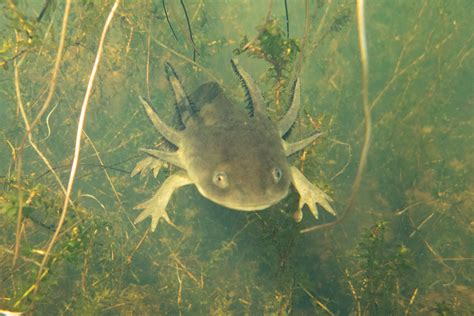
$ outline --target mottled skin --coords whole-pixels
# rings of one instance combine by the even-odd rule
[[[154,111],[148,102],[141,98],[142,103],[150,119],[159,132],[179,149],[175,152],[167,152],[145,149],[150,156],[137,164],[131,176],[138,173],[147,174],[151,169],[156,176],[164,161],[177,166],[183,169],[168,178],[152,198],[136,207],[145,210],[135,219],[136,224],[151,215],[152,219],[151,227],[154,231],[161,217],[170,222],[166,211],[166,207],[173,192],[184,185],[194,184],[203,196],[216,203],[232,209],[243,211],[252,211],[261,210],[277,203],[287,195],[292,183],[300,195],[300,201],[296,217],[300,221],[302,216],[301,209],[306,203],[314,216],[318,217],[316,202],[333,215],[336,214],[328,202],[332,200],[321,190],[309,182],[298,169],[289,165],[286,157],[308,145],[320,135],[316,134],[295,143],[288,143],[281,138],[291,127],[296,119],[300,101],[300,82],[296,79],[290,107],[286,115],[276,124],[268,118],[262,95],[250,76],[232,60],[233,67],[247,93],[248,99],[248,111],[227,99],[219,85],[214,82],[202,84],[189,98],[180,83],[172,67],[166,63],[166,71],[176,99],[178,111],[184,127],[183,131],[177,131],[164,124]]]

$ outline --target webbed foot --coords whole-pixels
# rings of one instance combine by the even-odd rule
[[[142,178],[152,171],[154,177],[156,178],[161,168],[163,167],[164,163],[158,159],[153,157],[148,157],[138,162],[135,167],[131,173],[131,177],[135,176],[136,174],[140,173],[140,177]]]
[[[313,184],[295,167],[291,167],[293,182],[293,184],[300,195],[300,197],[298,209],[294,215],[295,221],[301,221],[302,217],[302,207],[306,204],[315,218],[318,219],[319,216],[316,204],[318,204],[331,214],[336,216],[336,213],[330,204],[334,200],[319,188]]]
[[[149,200],[137,205],[134,209],[144,209],[135,220],[134,223],[136,224],[142,221],[149,216],[153,217],[152,218],[151,223],[151,230],[154,231],[158,224],[160,219],[162,218],[169,223],[171,223],[168,215],[166,211],[166,207],[174,191],[181,187],[192,183],[185,171],[181,171],[167,178],[165,181],[152,198]]]
[[[151,230],[154,231],[158,224],[160,219],[163,218],[166,222],[171,223],[171,222],[161,200],[156,195],[151,199],[139,204],[133,208],[136,209],[144,209],[135,220],[134,225],[139,223],[149,216],[153,217],[152,218],[151,223]]]

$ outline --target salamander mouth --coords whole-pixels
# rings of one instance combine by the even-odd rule
[[[237,211],[258,211],[263,210],[277,203],[279,200],[274,203],[262,204],[257,204],[241,205],[237,205],[230,203],[220,203],[216,201],[213,201],[216,203],[226,207]]]
[[[285,198],[288,194],[289,190],[289,186],[285,188],[278,192],[275,192],[263,194],[250,194],[228,195],[227,196],[223,195],[216,194],[208,191],[204,188],[197,184],[195,184],[196,188],[202,196],[213,202],[217,204],[233,210],[240,211],[258,211],[263,210],[269,207],[278,203]]]
[[[208,199],[217,204],[233,210],[240,211],[258,211],[263,210],[271,206],[276,204],[286,197],[288,192],[277,196],[271,199],[266,198],[262,199],[262,203],[251,203],[244,201],[234,202],[212,197],[202,193],[201,194]]]

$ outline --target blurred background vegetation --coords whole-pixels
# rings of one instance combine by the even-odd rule
[[[242,101],[243,94],[228,62],[236,57],[263,90],[273,119],[285,112],[290,84],[298,74],[302,81],[302,110],[291,137],[303,136],[318,128],[326,135],[291,162],[334,198],[337,211],[345,209],[357,165],[363,134],[359,55],[353,1],[288,1],[285,11],[285,1],[190,1],[121,1],[108,31],[85,122],[82,151],[68,215],[36,292],[34,286],[38,269],[57,224],[64,199],[63,187],[68,181],[80,111],[104,23],[114,1],[73,0],[66,33],[63,57],[50,107],[31,133],[35,148],[27,141],[22,145],[26,133],[25,118],[31,123],[45,103],[57,54],[65,3],[57,0],[5,0],[0,5],[0,309],[53,314],[333,314],[346,315],[471,314],[474,309],[473,275],[474,129],[473,72],[473,2],[469,0],[441,1],[369,1],[366,8],[370,79],[369,84],[374,133],[367,167],[356,207],[349,218],[333,228],[301,235],[300,230],[318,224],[307,211],[301,224],[291,219],[299,198],[295,192],[279,204],[259,213],[233,212],[205,200],[191,187],[176,192],[168,209],[175,227],[161,223],[153,234],[148,229],[149,222],[133,225],[136,204],[148,198],[174,169],[164,169],[157,178],[130,178],[130,171],[143,156],[137,149],[161,144],[162,140],[148,121],[136,97],[149,96],[161,116],[171,123],[174,115],[173,100],[164,75],[163,62],[172,62],[189,92],[204,81],[217,80],[234,99]],[[24,205],[20,225],[17,230],[19,201]],[[20,241],[19,257],[13,265],[16,240]],[[322,216],[321,223],[335,219]]]

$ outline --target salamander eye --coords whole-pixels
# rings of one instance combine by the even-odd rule
[[[216,172],[214,175],[213,180],[214,184],[220,188],[224,189],[224,188],[228,187],[228,183],[227,176],[224,172]]]
[[[283,173],[281,169],[277,167],[276,167],[272,169],[272,176],[275,183],[278,183],[281,179],[283,175]]]

